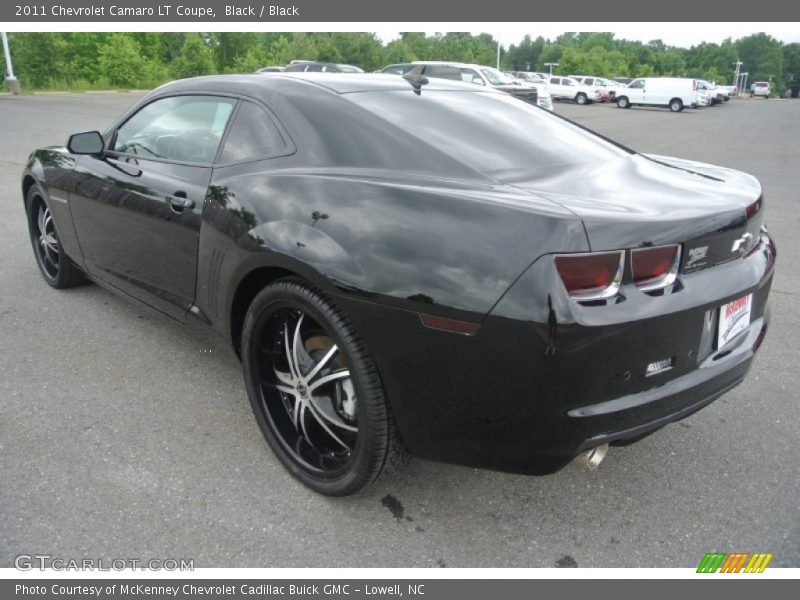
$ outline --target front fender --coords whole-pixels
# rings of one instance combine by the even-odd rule
[[[35,185],[41,189],[53,216],[55,226],[64,251],[78,267],[84,268],[84,262],[73,223],[68,201],[69,193],[73,186],[73,175],[76,159],[64,147],[50,147],[37,150],[31,153],[22,174],[22,196],[26,214],[30,208],[27,204],[27,192]]]

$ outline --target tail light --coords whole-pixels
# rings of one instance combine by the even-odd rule
[[[758,213],[762,206],[763,201],[763,197],[759,197],[756,201],[750,204],[746,208],[746,214],[747,220],[750,220],[754,215]]]
[[[631,250],[631,263],[633,280],[639,289],[646,292],[664,288],[674,283],[677,277],[680,261],[681,248],[678,244],[658,247],[642,248]]]
[[[559,255],[555,255],[555,265],[565,287],[571,297],[576,300],[599,300],[612,297],[616,295],[621,284],[624,267],[624,250],[623,251],[607,252]]]

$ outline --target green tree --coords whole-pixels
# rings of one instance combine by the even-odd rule
[[[389,42],[385,48],[383,58],[383,63],[386,65],[396,63],[410,62],[418,59],[402,38]]]
[[[143,72],[146,66],[146,61],[142,56],[138,45],[131,36],[121,33],[117,33],[110,36],[106,42],[98,49],[98,65],[103,77],[113,86],[134,87],[141,82],[148,79],[151,74]]]
[[[505,58],[504,64],[507,69],[518,70],[538,70],[540,63],[540,58],[544,49],[545,41],[543,37],[539,36],[533,41],[530,35],[526,35],[519,45],[511,45],[509,48]]]
[[[763,80],[773,82],[773,91],[781,91],[785,83],[783,79],[783,51],[781,43],[765,33],[759,33],[739,39],[735,44],[740,59],[744,64],[743,69],[749,73],[749,81]]]
[[[64,78],[67,66],[68,42],[63,34],[51,32],[37,33],[9,33],[9,44],[14,63],[15,76],[19,79],[24,88],[39,88],[48,86],[55,79]]]
[[[800,80],[800,43],[792,43],[784,46],[783,51],[784,72],[788,80],[796,81]]]
[[[216,73],[216,69],[213,50],[199,33],[187,33],[180,51],[175,61],[175,69],[178,76],[184,78]]]

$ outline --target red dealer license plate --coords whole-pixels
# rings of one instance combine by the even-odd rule
[[[717,349],[721,348],[738,334],[746,329],[750,324],[752,301],[752,293],[721,306],[719,315],[717,341]]]

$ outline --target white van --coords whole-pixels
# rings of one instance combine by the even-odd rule
[[[628,108],[633,105],[660,106],[669,107],[672,112],[681,112],[686,106],[693,107],[698,105],[697,93],[697,79],[679,78],[657,77],[659,78],[639,78],[632,81],[627,87],[617,92],[615,99],[619,108]]]

